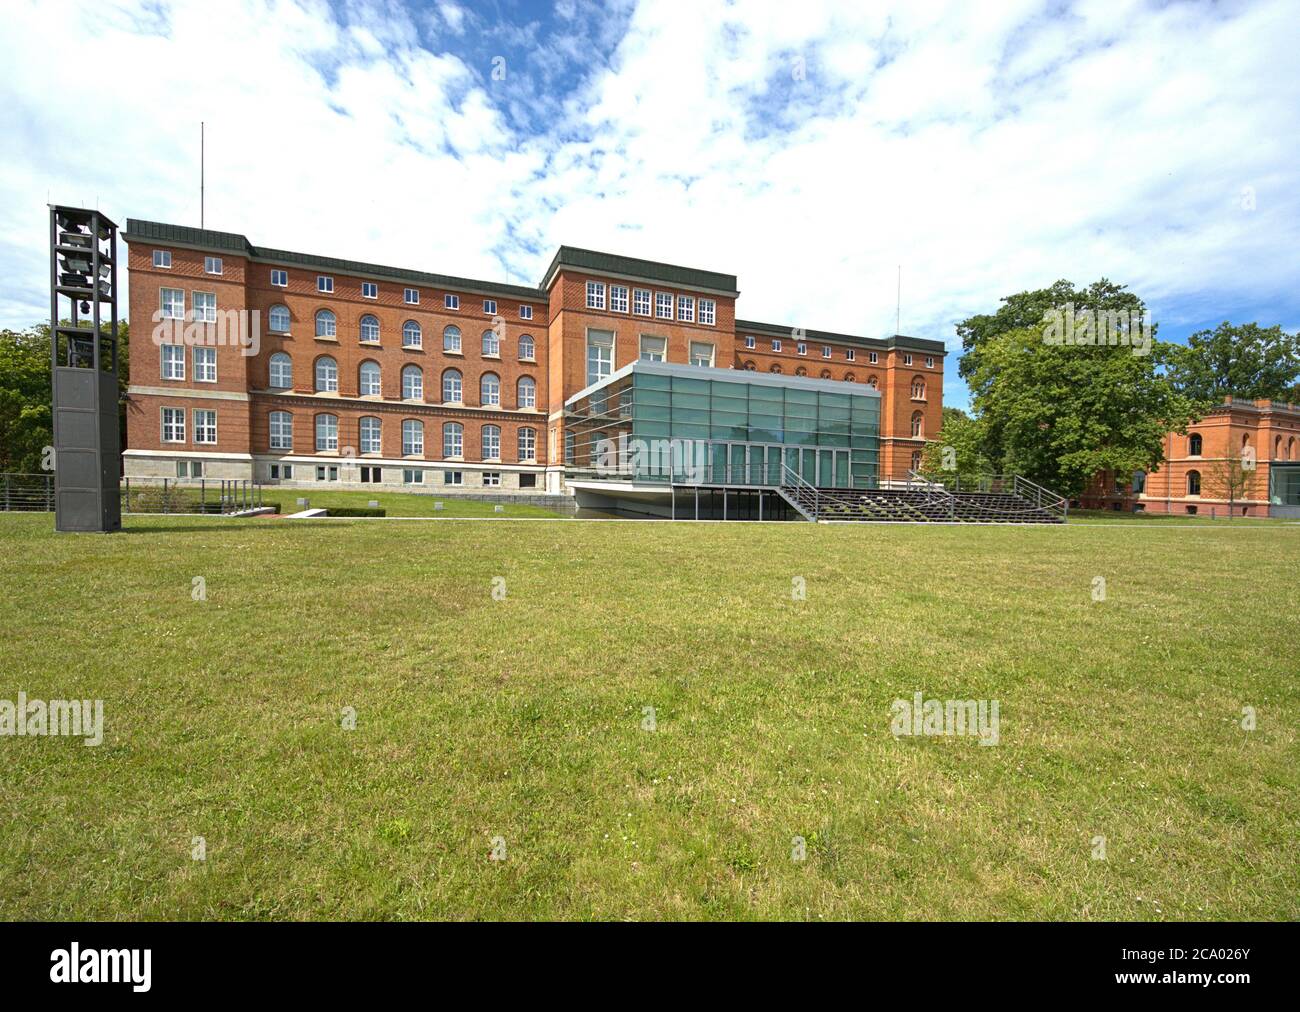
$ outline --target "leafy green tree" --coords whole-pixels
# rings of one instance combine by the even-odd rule
[[[44,447],[52,445],[51,349],[48,324],[42,323],[23,331],[0,330],[0,471],[34,473],[41,471]],[[125,409],[129,336],[128,324],[119,322],[119,423],[121,432],[125,432]]]
[[[1225,321],[1213,330],[1203,330],[1190,335],[1187,346],[1175,353],[1170,366],[1171,379],[1180,392],[1206,406],[1222,402],[1225,396],[1252,399],[1295,401],[1300,393],[1300,334],[1287,334],[1278,325],[1263,329],[1255,323],[1233,325]]]
[[[1065,496],[1078,495],[1095,474],[1106,469],[1122,474],[1155,468],[1163,459],[1164,437],[1169,430],[1184,432],[1196,409],[1194,401],[1177,391],[1164,373],[1175,347],[1153,340],[1149,354],[1134,354],[1134,348],[1045,344],[1041,326],[1034,325],[988,337],[982,342],[976,368],[969,381],[982,438],[981,450],[999,472],[1021,474]]]
[[[927,443],[923,451],[921,472],[928,477],[946,481],[956,477],[964,482],[992,472],[994,468],[985,451],[986,434],[983,423],[957,408],[943,407],[942,426],[936,440]]]
[[[1075,312],[1145,312],[1146,308],[1141,299],[1122,286],[1103,278],[1080,290],[1067,280],[1059,280],[1047,288],[1022,292],[1003,298],[1002,304],[995,313],[974,315],[956,324],[957,334],[962,338],[963,354],[958,367],[960,376],[969,381],[979,367],[983,347],[989,340],[1013,330],[1041,326],[1045,314],[1051,309],[1063,309],[1072,303]]]

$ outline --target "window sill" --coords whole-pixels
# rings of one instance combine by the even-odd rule
[[[536,358],[532,357],[526,358],[522,357],[518,359],[519,362],[527,364],[536,364]]]
[[[495,354],[491,353],[485,353],[480,356],[484,359],[488,360],[501,361],[501,356],[499,353]]]
[[[423,351],[422,345],[403,345],[402,348],[405,351]]]
[[[382,348],[382,343],[378,341],[369,341],[361,340],[357,343],[363,347]]]
[[[316,335],[313,340],[330,343],[339,343],[337,336],[332,337],[326,336]]]
[[[443,352],[444,355],[459,357],[464,357],[464,352],[457,350],[449,350],[444,347]]]

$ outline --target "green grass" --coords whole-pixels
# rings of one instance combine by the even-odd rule
[[[388,516],[407,517],[497,517],[493,502],[425,494],[397,493],[380,490],[374,492],[320,491],[313,489],[291,489],[280,487],[264,487],[263,492],[264,499],[269,502],[279,501],[283,513],[294,513],[304,508],[296,505],[297,498],[307,498],[311,508],[350,507],[366,507],[370,501],[378,501]],[[558,514],[552,510],[532,505],[503,502],[505,517],[554,517]],[[434,510],[437,502],[443,503],[443,510]]]
[[[131,518],[121,535],[54,536],[50,516],[1,515],[0,528],[0,698],[103,698],[106,741],[93,749],[66,738],[0,738],[0,918],[803,918],[1293,919],[1300,917],[1297,551],[1299,533],[1284,526],[1046,528],[582,523],[432,523]],[[1002,743],[982,748],[969,738],[893,738],[889,704],[919,690],[929,698],[999,699]],[[1257,730],[1240,728],[1243,705],[1257,709]],[[206,838],[207,861],[191,860],[192,837]],[[191,600],[193,577],[206,579],[207,602]],[[1093,837],[1106,836],[1107,860],[1092,860]],[[806,839],[806,861],[791,860],[792,837]],[[493,837],[505,840],[506,861],[489,860]],[[356,730],[340,727],[342,707],[356,708]],[[806,580],[807,600],[791,600],[792,578]],[[644,707],[656,708],[657,731],[642,730]],[[1096,576],[1106,579],[1106,601],[1091,600]],[[491,596],[495,576],[505,577],[506,599]]]
[[[1237,516],[1229,518],[1222,516],[1212,517],[1207,513],[1202,515],[1172,514],[1103,510],[1070,509],[1068,516],[1068,523],[1109,523],[1148,524],[1164,526],[1191,525],[1209,525],[1230,527],[1243,526],[1248,527],[1260,525],[1296,525],[1298,521],[1256,516],[1243,517]]]

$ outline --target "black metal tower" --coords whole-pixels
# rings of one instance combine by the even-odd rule
[[[51,205],[50,230],[51,256],[51,338],[56,530],[114,532],[121,529],[120,480],[120,439],[118,413],[117,225],[97,211]],[[105,304],[108,308],[108,327],[102,327]]]

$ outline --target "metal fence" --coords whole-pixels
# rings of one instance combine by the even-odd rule
[[[216,479],[181,480],[177,479],[128,477],[122,479],[119,489],[122,514],[194,514],[231,515],[264,507],[262,485],[246,480]],[[50,474],[28,474],[0,473],[0,511],[21,511],[53,512],[55,507],[54,475]]]

